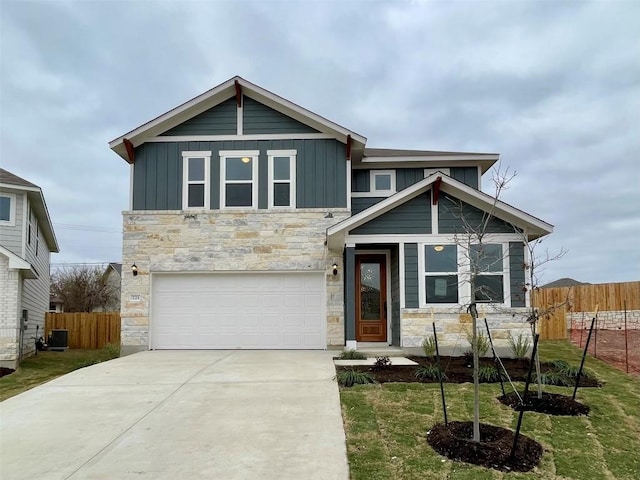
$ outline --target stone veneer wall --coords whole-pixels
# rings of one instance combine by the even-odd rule
[[[424,338],[433,334],[432,322],[436,323],[436,331],[441,352],[446,355],[460,355],[471,347],[466,335],[471,332],[471,316],[466,313],[466,309],[455,307],[433,307],[435,308],[401,309],[401,346],[409,351],[417,353],[421,352],[421,345]],[[501,309],[487,306],[486,310],[481,306],[479,311],[480,317],[478,324],[479,332],[486,334],[486,329],[482,318],[486,317],[494,344],[500,355],[510,355],[510,349],[508,340],[510,335],[516,336],[521,333],[531,341],[531,330],[526,320],[528,308],[517,308]]]
[[[9,269],[9,259],[3,255],[0,255],[0,284],[2,287],[0,297],[0,366],[13,369],[17,368],[19,346],[18,329],[18,325],[20,312],[19,305],[19,300],[21,296],[21,278],[20,271],[16,269]]]
[[[597,328],[601,330],[605,329],[610,330],[625,329],[625,311],[599,311],[597,315]],[[567,329],[589,329],[593,316],[594,318],[595,312],[568,312],[566,316],[567,324]],[[640,329],[640,310],[628,310],[626,313],[626,328],[629,330],[635,330]]]
[[[167,272],[264,271],[326,271],[326,287],[327,345],[344,345],[342,253],[329,251],[325,248],[326,228],[351,216],[348,210],[332,210],[333,218],[325,218],[327,210],[299,209],[294,211],[282,212],[246,210],[222,211],[136,211],[124,212],[123,263],[121,310],[121,341],[124,353],[148,349],[149,340],[150,273]],[[129,267],[135,263],[140,273],[135,277],[130,272]],[[339,264],[339,274],[334,276],[330,270],[333,263]],[[134,301],[131,296],[139,296]]]

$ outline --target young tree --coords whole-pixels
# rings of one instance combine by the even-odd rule
[[[96,308],[103,307],[111,302],[116,294],[113,287],[107,283],[107,278],[103,270],[97,266],[91,266],[83,265],[54,271],[51,276],[51,293],[62,300],[65,310],[69,312],[91,312]]]

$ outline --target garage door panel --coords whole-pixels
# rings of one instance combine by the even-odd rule
[[[305,273],[225,274],[153,274],[151,334],[151,348],[205,349],[210,348],[234,349],[239,348],[266,349],[271,348],[325,348],[323,317],[324,285],[324,273]]]

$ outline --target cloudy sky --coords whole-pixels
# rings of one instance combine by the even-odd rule
[[[503,166],[518,174],[501,199],[555,225],[555,231],[538,252],[569,250],[561,260],[547,265],[542,284],[565,276],[592,283],[640,280],[640,2],[634,1],[297,1],[61,1],[0,0],[0,166],[43,187],[61,249],[51,260],[57,264],[121,261],[121,213],[128,206],[129,166],[108,148],[107,142],[237,74],[368,138],[367,147],[500,152]]]

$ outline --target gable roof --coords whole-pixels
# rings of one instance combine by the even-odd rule
[[[247,81],[241,77],[236,76],[134,129],[109,142],[109,147],[129,163],[124,139],[130,141],[135,148],[148,140],[223,102],[236,95],[236,85],[241,89],[242,94],[307,125],[323,133],[330,134],[346,144],[348,135],[353,140],[352,149],[363,150],[366,138],[271,92]]]
[[[436,172],[431,175],[349,218],[332,226],[327,229],[327,243],[329,248],[336,249],[342,248],[346,234],[350,231],[392,210],[400,205],[430,189],[437,180],[441,178],[440,191],[450,194],[463,201],[484,211],[491,211],[493,216],[522,229],[530,240],[550,234],[553,230],[553,226],[543,221],[489,195],[473,188],[440,172]]]
[[[39,225],[47,243],[50,252],[59,252],[59,248],[58,244],[45,200],[41,188],[34,184],[4,169],[0,169],[0,189],[10,189],[24,191],[28,198],[35,214],[39,221]]]

